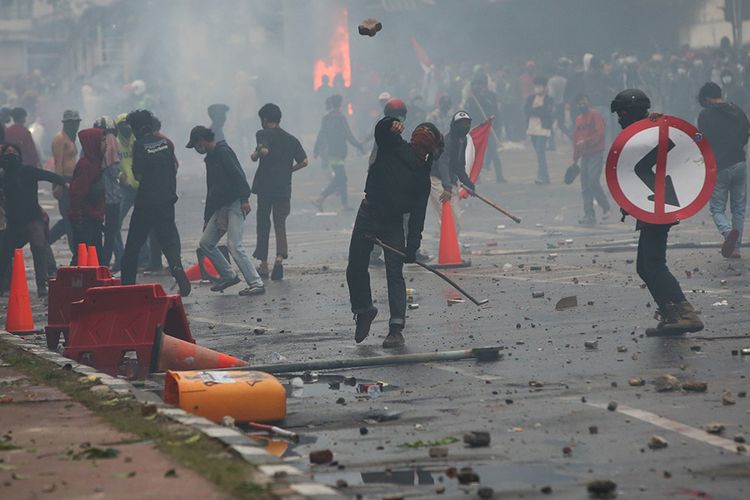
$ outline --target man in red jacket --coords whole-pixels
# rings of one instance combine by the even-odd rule
[[[72,265],[77,265],[77,248],[80,243],[96,247],[98,256],[102,254],[102,243],[103,225],[105,210],[105,191],[102,179],[102,166],[104,157],[105,135],[102,129],[91,128],[80,131],[78,135],[82,148],[82,155],[76,165],[70,185],[70,216],[75,243],[73,247],[73,258]]]
[[[602,187],[600,180],[603,167],[603,158],[605,147],[605,124],[601,113],[591,105],[589,98],[584,94],[578,95],[575,102],[578,113],[574,135],[574,165],[580,165],[581,186],[584,209],[584,217],[578,223],[587,226],[592,226],[596,224],[596,216],[593,204],[594,198],[603,211],[602,220],[606,220],[610,212],[610,203]]]

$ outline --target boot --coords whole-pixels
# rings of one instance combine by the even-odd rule
[[[675,306],[671,303],[667,303],[666,306],[655,311],[654,318],[659,321],[655,328],[647,328],[645,334],[650,337],[655,336],[666,335],[664,329],[666,324],[674,324],[678,320]]]
[[[676,321],[671,323],[665,324],[663,328],[666,335],[678,335],[686,333],[692,333],[701,331],[705,326],[691,304],[687,301],[683,301],[673,305],[676,317]]]
[[[389,332],[387,336],[384,340],[382,344],[383,348],[392,348],[401,347],[405,345],[405,340],[402,333],[403,327],[402,325],[390,325]]]
[[[358,344],[365,340],[369,333],[371,325],[378,313],[378,309],[372,306],[369,310],[363,313],[354,314],[354,318],[356,322],[355,341]]]

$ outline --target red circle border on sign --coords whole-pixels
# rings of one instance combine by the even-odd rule
[[[692,124],[682,119],[667,115],[663,115],[654,120],[647,118],[639,121],[631,125],[621,132],[613,143],[608,154],[605,171],[607,184],[611,194],[620,207],[630,215],[643,222],[653,224],[671,224],[688,218],[699,212],[709,201],[713,193],[717,173],[715,157],[712,148],[703,134]],[[706,170],[706,175],[703,187],[695,200],[688,205],[676,211],[659,215],[643,210],[632,203],[624,194],[617,180],[617,165],[620,154],[627,143],[632,137],[641,131],[660,126],[662,124],[681,130],[693,139],[703,156]],[[695,140],[696,134],[700,134],[700,140]]]

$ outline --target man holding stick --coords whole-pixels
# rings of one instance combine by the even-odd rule
[[[441,156],[443,148],[443,137],[432,123],[423,123],[417,126],[408,143],[401,137],[404,127],[402,122],[392,117],[386,117],[379,121],[375,129],[375,139],[378,152],[368,172],[365,189],[366,196],[360,206],[351,238],[347,271],[347,279],[352,307],[356,323],[355,341],[360,344],[369,334],[370,327],[378,311],[373,305],[368,268],[370,254],[377,239],[397,249],[405,248],[404,257],[395,252],[385,251],[385,262],[391,318],[389,324],[389,333],[383,343],[384,348],[400,347],[405,343],[402,331],[405,325],[406,305],[406,293],[403,275],[403,263],[414,263],[420,246],[426,209],[430,191],[430,170],[432,162]],[[403,226],[404,214],[410,214],[406,246]]]

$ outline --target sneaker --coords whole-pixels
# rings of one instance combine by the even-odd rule
[[[403,326],[399,325],[391,325],[387,336],[384,340],[382,346],[384,348],[392,348],[401,347],[405,345],[405,340],[402,333]]]
[[[725,236],[725,240],[721,248],[721,255],[726,258],[731,258],[735,250],[736,244],[739,238],[739,231],[736,229],[731,229]]]
[[[239,296],[248,296],[261,295],[266,292],[265,286],[261,284],[259,285],[255,284],[247,287],[239,292]]]
[[[214,284],[209,290],[216,292],[220,292],[241,282],[240,278],[235,274],[232,278],[221,279]]]
[[[432,260],[434,256],[421,252],[423,251],[418,251],[416,257],[416,261],[422,263],[426,263]]]
[[[179,288],[180,295],[183,297],[189,296],[191,292],[191,284],[183,268],[181,267],[174,269],[172,274],[176,281]]]
[[[279,281],[283,279],[284,272],[283,271],[283,266],[282,262],[279,261],[275,262],[275,263],[270,276],[272,281]]]
[[[355,334],[355,342],[358,344],[365,340],[369,333],[371,325],[378,313],[378,309],[373,306],[372,305],[369,311],[363,313],[355,314],[354,317],[356,323]]]
[[[261,262],[261,263],[256,269],[260,277],[266,279],[269,277],[269,273],[268,266],[266,262]]]

